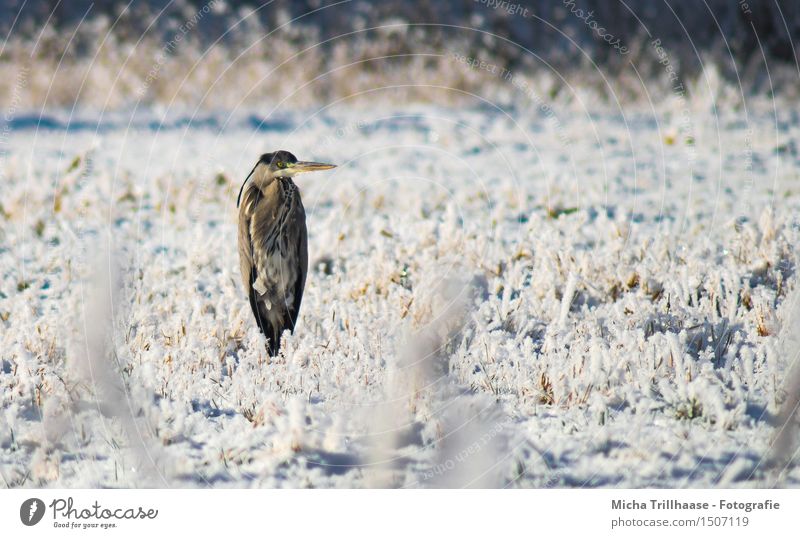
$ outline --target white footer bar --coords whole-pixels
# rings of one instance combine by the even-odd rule
[[[117,537],[167,534],[236,536],[257,531],[266,536],[325,536],[331,533],[373,537],[424,536],[440,533],[444,536],[562,536],[585,532],[584,536],[630,536],[671,535],[679,531],[682,536],[743,536],[768,533],[774,537],[796,532],[800,490],[358,490],[17,490],[0,491],[0,536],[102,536]]]

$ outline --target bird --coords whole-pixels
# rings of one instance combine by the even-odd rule
[[[237,200],[238,216],[238,249],[242,282],[258,327],[267,339],[267,352],[274,357],[279,353],[281,336],[286,329],[293,332],[298,317],[307,275],[308,258],[306,217],[299,190],[292,178],[301,173],[333,169],[336,165],[318,162],[300,161],[289,151],[281,150],[262,154],[242,184]]]

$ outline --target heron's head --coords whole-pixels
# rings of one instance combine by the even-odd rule
[[[333,169],[335,165],[317,162],[307,161],[298,161],[296,157],[290,152],[284,150],[280,150],[275,152],[261,155],[259,160],[259,164],[267,167],[266,173],[272,178],[283,177],[290,178],[301,173]]]
[[[336,167],[336,165],[318,162],[308,161],[298,161],[296,157],[290,152],[283,150],[279,150],[274,152],[262,154],[258,161],[242,185],[237,202],[238,207],[242,193],[247,183],[251,178],[262,188],[277,178],[291,178],[301,173],[326,170],[331,169]]]

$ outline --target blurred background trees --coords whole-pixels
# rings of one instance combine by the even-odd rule
[[[630,0],[522,0],[518,2],[486,0],[351,2],[343,3],[321,0],[276,0],[268,3],[249,0],[137,0],[131,4],[82,0],[63,2],[7,0],[0,4],[0,23],[9,41],[0,54],[0,70],[36,60],[42,84],[57,78],[50,104],[68,104],[89,99],[67,76],[86,76],[86,70],[101,70],[87,76],[91,86],[103,87],[103,72],[117,81],[114,87],[97,90],[103,95],[112,90],[111,103],[156,100],[170,93],[176,76],[188,76],[193,86],[205,82],[214,86],[209,102],[225,105],[224,88],[252,90],[233,99],[238,102],[270,95],[280,97],[280,88],[261,80],[277,72],[302,73],[291,77],[296,89],[322,73],[335,70],[313,84],[315,97],[331,98],[381,82],[411,81],[444,84],[471,92],[495,83],[484,76],[479,79],[454,67],[450,53],[477,58],[532,77],[546,76],[550,94],[557,94],[564,85],[594,86],[600,94],[635,98],[643,93],[639,79],[663,81],[664,69],[651,43],[658,38],[681,81],[696,79],[711,67],[715,76],[741,87],[745,94],[797,93],[798,53],[793,44],[800,33],[800,3],[793,0]],[[135,93],[155,64],[160,74],[143,92]],[[624,55],[600,36],[605,32],[627,48]],[[164,47],[180,33],[182,38],[176,47]],[[186,33],[181,30],[193,19],[197,23]],[[0,84],[0,92],[10,90],[8,81]],[[164,87],[168,70],[171,87]]]

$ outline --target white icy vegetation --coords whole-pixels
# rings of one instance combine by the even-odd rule
[[[780,336],[796,281],[800,194],[797,115],[779,110],[719,111],[695,106],[686,125],[679,110],[572,112],[553,119],[531,110],[341,108],[268,117],[243,113],[190,116],[114,116],[49,120],[43,129],[20,119],[4,143],[0,251],[0,472],[4,486],[122,487],[161,486],[288,487],[393,486],[403,487],[722,486],[798,484],[800,473],[791,465],[767,465],[788,372],[798,350]],[[297,331],[285,337],[281,356],[269,359],[240,284],[236,246],[236,194],[260,152],[285,148],[302,159],[336,162],[337,170],[297,178],[308,213],[310,268]]]

